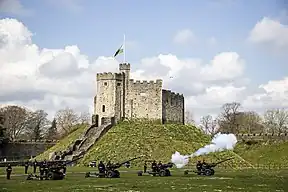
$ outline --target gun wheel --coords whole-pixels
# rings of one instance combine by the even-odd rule
[[[161,170],[159,173],[159,176],[163,177],[166,176],[165,171]]]
[[[205,175],[207,176],[211,176],[212,174],[212,170],[208,169],[205,170]]]

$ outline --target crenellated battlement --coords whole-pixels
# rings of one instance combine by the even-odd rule
[[[236,134],[237,139],[240,140],[251,140],[264,141],[271,140],[278,141],[276,140],[282,141],[280,140],[284,141],[283,140],[287,141],[288,139],[288,133],[272,134],[274,133],[260,133],[256,134]]]
[[[130,63],[122,63],[120,64],[119,65],[119,70],[130,70]]]
[[[105,73],[97,73],[97,81],[102,80],[123,80],[123,74],[121,73],[103,72]]]
[[[165,102],[167,104],[171,106],[179,106],[184,105],[184,98],[183,94],[176,93],[171,91],[172,90],[165,90],[163,89],[162,91],[163,99]]]
[[[163,89],[163,93],[168,95],[173,98],[184,98],[184,95],[179,93],[176,93],[170,90],[167,90]]]
[[[162,81],[161,79],[157,79],[156,81],[151,80],[151,81],[142,80],[144,81],[137,80],[135,81],[134,79],[130,79],[130,85],[137,89],[137,87],[140,88],[144,86],[147,87],[145,86],[150,87],[159,87],[159,88],[161,87],[162,89]]]

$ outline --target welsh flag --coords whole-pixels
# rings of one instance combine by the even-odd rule
[[[124,49],[122,44],[121,47],[115,52],[114,57],[115,57],[120,54],[123,53]]]

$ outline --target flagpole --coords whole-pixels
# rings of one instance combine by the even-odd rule
[[[126,39],[125,40],[125,35],[124,33],[123,42],[123,63],[127,62],[126,61],[126,47],[125,43]]]

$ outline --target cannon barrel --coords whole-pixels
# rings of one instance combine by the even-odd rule
[[[212,167],[218,166],[217,165],[225,162],[231,160],[235,158],[227,158],[229,159],[225,159],[221,161],[215,162],[217,163],[212,163],[211,166]]]
[[[113,164],[109,167],[116,169],[120,168],[120,167],[126,163],[128,163],[129,162],[140,158],[144,156],[137,156],[139,157],[132,158],[128,160],[118,163]]]

